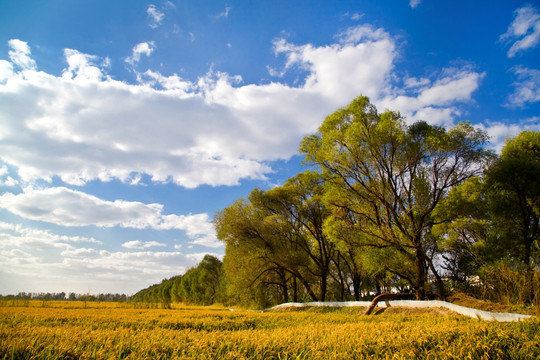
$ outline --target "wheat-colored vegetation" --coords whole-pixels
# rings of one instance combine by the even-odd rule
[[[363,316],[363,309],[345,309],[315,308],[299,311],[270,312],[234,311],[218,307],[190,307],[174,304],[171,309],[139,309],[130,304],[104,303],[88,303],[86,309],[82,303],[54,302],[28,301],[23,304],[12,301],[0,307],[0,358],[5,359],[358,359],[371,358],[394,359],[532,359],[540,357],[540,321],[536,319],[515,323],[484,322],[452,314],[433,311],[387,311],[375,316]]]

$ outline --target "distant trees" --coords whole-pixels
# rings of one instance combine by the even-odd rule
[[[164,279],[160,284],[156,284],[149,287],[138,292],[131,297],[130,301],[160,304],[167,306],[172,302],[182,302],[203,305],[208,305],[221,300],[219,287],[220,285],[222,270],[222,262],[217,258],[210,255],[206,255],[197,267],[191,268],[183,275],[176,276],[169,279]]]
[[[74,301],[90,301],[113,302],[123,302],[128,300],[128,296],[124,294],[113,294],[111,293],[94,295],[86,294],[78,294],[71,292],[67,296],[65,292],[55,293],[31,293],[21,292],[15,295],[10,295],[4,296],[0,295],[0,299],[42,300],[47,301],[61,301],[65,300]]]

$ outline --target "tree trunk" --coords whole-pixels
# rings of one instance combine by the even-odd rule
[[[430,268],[436,279],[437,286],[438,292],[438,296],[439,300],[446,300],[446,293],[444,283],[441,277],[436,270],[434,265],[431,259],[427,259]]]
[[[377,278],[376,280],[375,278],[376,294],[377,296],[381,294],[382,294],[380,283]]]
[[[416,297],[417,300],[425,300],[427,293],[426,284],[427,286],[427,275],[425,263],[426,263],[424,253],[420,247],[417,247],[416,250],[415,264],[416,270],[416,286],[417,290]]]
[[[352,274],[353,278],[353,286],[354,296],[356,301],[360,301],[361,294],[360,291],[360,287],[361,279],[358,273],[354,273]]]
[[[320,288],[320,301],[324,302],[325,300],[327,288],[327,282],[328,274],[325,272],[324,272],[321,277]]]
[[[287,280],[285,274],[282,270],[281,272],[280,270],[279,275],[281,282],[282,285],[281,285],[283,293],[283,297],[284,303],[288,303],[289,302],[289,298]]]

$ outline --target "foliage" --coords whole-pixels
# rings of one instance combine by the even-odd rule
[[[526,271],[521,271],[512,267],[502,259],[497,262],[483,266],[479,271],[479,275],[483,280],[482,292],[482,297],[503,304],[521,304],[528,303],[536,306],[536,310],[540,310],[540,272],[537,271],[532,273],[532,278],[529,277]],[[531,295],[531,286],[533,290]]]
[[[540,211],[540,132],[526,131],[514,138],[508,140],[502,152],[501,156],[488,170],[486,178],[486,184],[490,202],[489,211],[498,235],[494,240],[506,250],[508,250],[507,257],[520,262],[530,270],[534,263],[538,264],[540,260],[539,243],[540,233],[539,229]]]
[[[164,359],[356,359],[381,358],[405,359],[418,358],[459,359],[467,358],[490,359],[498,358],[529,359],[540,357],[540,324],[537,319],[514,323],[483,322],[455,315],[435,315],[429,312],[383,314],[376,316],[362,316],[361,310],[305,311],[266,313],[228,310],[221,308],[180,307],[172,309],[137,309],[115,308],[110,305],[106,308],[73,309],[69,308],[0,308],[0,358],[31,359],[139,359],[143,358]]]
[[[176,276],[169,279],[165,279],[159,284],[155,284],[138,292],[130,298],[131,301],[149,303],[160,304],[165,307],[170,307],[171,302],[183,302],[204,305],[208,305],[221,300],[220,293],[220,287],[222,262],[214,256],[206,255],[197,267],[189,269],[183,276]]]
[[[312,171],[306,171],[290,179],[282,186],[266,191],[256,189],[251,192],[248,200],[241,199],[216,214],[215,223],[218,236],[226,244],[225,273],[228,285],[234,294],[242,294],[244,306],[254,301],[258,308],[281,302],[310,300],[315,301],[355,299],[359,300],[361,291],[362,279],[362,270],[353,249],[339,250],[336,242],[331,241],[322,227],[330,212],[322,200],[325,190],[323,179],[319,173]]]
[[[420,299],[427,295],[428,269],[436,279],[440,297],[444,297],[444,287],[433,260],[438,245],[430,233],[433,225],[433,212],[451,189],[470,178],[481,174],[483,165],[490,153],[482,148],[487,139],[486,134],[463,122],[448,130],[421,121],[408,126],[399,113],[389,111],[379,114],[366,97],[358,97],[348,106],[327,117],[317,133],[304,138],[300,147],[308,162],[315,164],[326,174],[329,189],[325,197],[336,219],[332,222],[332,227],[350,228],[351,238],[347,241],[350,246],[362,246],[374,249],[392,250],[396,256],[401,256],[403,261],[413,271],[403,271],[404,266],[393,267],[384,262],[387,270],[409,281]]]

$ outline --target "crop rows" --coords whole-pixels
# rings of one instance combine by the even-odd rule
[[[484,322],[450,314],[438,314],[419,312],[363,316],[360,309],[329,310],[313,309],[298,311],[265,313],[244,311],[234,311],[218,308],[134,309],[109,307],[97,308],[30,307],[0,307],[0,359],[241,359],[362,359],[366,358],[403,359],[423,358],[430,359],[532,359],[540,357],[540,321],[536,319],[517,323]]]

